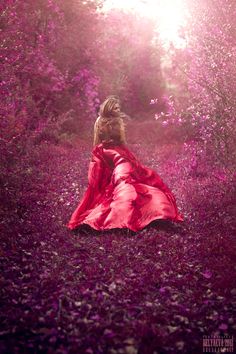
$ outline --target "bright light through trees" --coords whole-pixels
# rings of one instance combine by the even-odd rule
[[[156,19],[157,26],[156,29],[159,34],[159,36],[163,43],[163,45],[167,46],[172,43],[176,47],[184,47],[185,43],[184,39],[180,36],[179,32],[180,28],[184,25],[187,17],[187,11],[184,5],[184,0],[128,0],[106,0],[103,9],[107,11],[117,8],[130,12],[135,12],[143,16],[144,16]]]

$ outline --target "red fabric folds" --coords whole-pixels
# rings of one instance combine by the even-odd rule
[[[151,169],[141,164],[125,145],[115,145],[111,143],[103,143],[96,146],[92,152],[92,158],[89,165],[88,178],[88,186],[81,201],[75,210],[66,226],[72,230],[83,224],[86,224],[97,230],[103,230],[115,228],[126,228],[136,231],[141,230],[152,221],[158,219],[166,219],[178,222],[184,221],[183,217],[178,211],[175,198],[173,194],[157,173]]]

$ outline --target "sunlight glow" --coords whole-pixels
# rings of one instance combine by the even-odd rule
[[[180,36],[178,32],[181,27],[185,24],[186,16],[186,9],[183,0],[106,0],[103,7],[106,12],[114,8],[121,9],[128,12],[134,12],[138,13],[143,16],[149,17],[156,20],[157,24],[156,29],[159,34],[161,41],[162,39],[163,44],[167,46],[172,43],[176,47],[181,47],[185,46],[184,39]]]

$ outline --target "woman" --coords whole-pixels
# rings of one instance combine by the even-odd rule
[[[97,230],[104,230],[116,228],[126,228],[135,231],[141,230],[153,220],[162,219],[166,219],[177,222],[183,221],[182,215],[178,212],[175,197],[156,172],[142,165],[129,150],[126,145],[125,134],[125,127],[123,119],[124,114],[120,110],[120,103],[117,96],[109,96],[100,107],[99,116],[96,121],[94,127],[94,146],[88,174],[88,187],[81,201],[76,209],[73,213],[67,226],[69,229],[73,230],[82,225],[86,224]]]

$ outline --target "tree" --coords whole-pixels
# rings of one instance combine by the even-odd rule
[[[186,40],[186,48],[175,50],[172,47],[171,61],[172,65],[166,74],[176,84],[175,95],[175,112],[176,122],[180,117],[183,124],[190,123],[194,128],[195,134],[195,138],[199,140],[200,151],[211,159],[212,163],[223,166],[233,173],[235,168],[236,154],[235,146],[236,136],[235,122],[236,112],[236,84],[234,78],[236,74],[236,47],[235,43],[236,31],[235,25],[236,3],[230,0],[224,1],[220,0],[204,1],[199,1],[189,0],[187,3],[189,11],[189,17],[188,22],[183,32]],[[184,96],[180,93],[187,89],[187,95]]]
[[[102,97],[112,93],[116,94],[120,96],[128,113],[135,114],[140,117],[142,112],[146,112],[152,109],[149,104],[152,97],[160,97],[162,93],[163,81],[160,66],[160,54],[153,42],[154,38],[154,22],[147,19],[136,14],[126,13],[120,10],[114,10],[105,15],[104,22],[101,23],[100,34],[97,40],[99,49],[99,65],[98,69],[100,78],[99,90]]]

